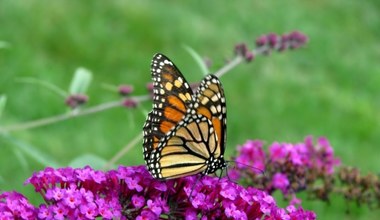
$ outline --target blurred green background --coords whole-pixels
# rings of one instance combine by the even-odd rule
[[[197,82],[203,77],[196,62],[182,46],[187,45],[203,56],[213,60],[211,70],[215,71],[223,65],[226,58],[232,57],[234,45],[240,42],[246,42],[252,45],[256,37],[271,32],[280,34],[296,30],[306,33],[311,38],[307,46],[299,50],[273,54],[267,57],[260,56],[252,63],[240,65],[221,78],[227,98],[228,118],[228,140],[226,157],[233,156],[237,145],[242,144],[248,139],[264,139],[268,144],[274,141],[287,142],[301,142],[306,135],[327,137],[344,164],[355,166],[366,172],[379,173],[380,109],[380,1],[331,0],[305,1],[298,0],[280,1],[189,1],[185,3],[174,1],[42,1],[2,0],[0,5],[0,93],[8,96],[7,104],[0,121],[2,127],[60,114],[67,112],[63,98],[41,86],[17,82],[20,77],[30,77],[52,83],[67,90],[75,69],[81,66],[91,70],[94,76],[89,92],[89,106],[120,99],[117,94],[103,88],[102,84],[131,84],[135,87],[134,95],[147,95],[146,85],[150,80],[149,65],[154,52],[162,52],[172,59],[190,82]],[[37,200],[31,186],[23,187],[23,182],[35,171],[43,169],[46,165],[38,157],[45,158],[50,165],[66,166],[83,155],[92,154],[108,160],[141,132],[146,113],[151,110],[151,102],[144,102],[138,109],[117,108],[33,129],[17,131],[0,136],[0,190],[17,190]],[[333,198],[330,206],[320,202],[304,201],[303,207],[316,211],[320,218],[373,219],[380,212],[349,204],[351,214],[345,214],[347,207],[342,198]],[[143,164],[140,142],[116,164],[131,165]]]

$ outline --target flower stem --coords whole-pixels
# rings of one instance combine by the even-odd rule
[[[110,169],[112,165],[128,152],[136,145],[142,140],[142,133],[141,133],[138,135],[132,140],[116,154],[110,159],[106,165],[104,165],[103,169],[105,170]]]
[[[85,109],[81,111],[71,111],[71,112],[45,118],[39,119],[32,121],[13,125],[6,127],[0,127],[0,133],[5,133],[15,131],[24,130],[47,125],[51,124],[76,117],[87,115],[95,113],[106,110],[111,108],[123,106],[123,101],[115,101],[111,102],[103,103],[93,107]],[[149,99],[149,95],[142,95],[144,96],[140,96],[129,98],[135,100],[133,101],[141,102]]]
[[[244,61],[245,61],[244,57],[237,55],[233,60],[229,62],[224,66],[220,69],[213,74],[219,78],[240,64]],[[268,49],[265,45],[264,47],[260,47],[255,49],[251,51],[254,55],[255,56],[263,54],[264,52],[268,50]]]

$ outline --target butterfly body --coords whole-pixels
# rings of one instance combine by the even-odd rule
[[[207,75],[202,81],[194,95],[188,83],[178,69],[168,58],[161,54],[156,54],[152,60],[151,69],[153,84],[153,110],[149,113],[143,129],[144,138],[143,143],[144,158],[148,168],[153,177],[157,179],[172,179],[196,174],[200,173],[204,175],[213,173],[219,169],[224,169],[227,165],[224,159],[225,144],[226,138],[226,109],[224,92],[218,77],[211,75]]]

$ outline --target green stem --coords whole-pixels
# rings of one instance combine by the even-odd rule
[[[77,111],[73,111],[59,115],[54,116],[40,119],[28,122],[13,125],[6,127],[0,127],[0,133],[4,133],[21,130],[29,129],[33,128],[47,125],[58,122],[76,117],[92,114],[112,108],[117,107],[119,107],[123,105],[123,101],[115,101],[113,102],[109,102],[105,103],[89,108],[83,110],[78,112]],[[150,97],[147,95],[143,96],[142,96],[130,98],[137,102],[147,101]]]

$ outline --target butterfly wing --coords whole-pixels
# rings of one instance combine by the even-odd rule
[[[161,54],[155,54],[152,60],[151,67],[151,73],[153,81],[153,110],[149,113],[143,128],[143,150],[145,162],[146,162],[152,150],[156,149],[162,138],[175,126],[182,120],[186,112],[190,103],[193,102],[193,93],[188,83],[175,65],[165,56]]]
[[[226,133],[226,105],[224,93],[222,86],[218,78],[212,75],[208,75],[202,81],[195,95],[195,101],[191,103],[184,119],[166,135],[157,148],[153,150],[148,161],[148,167],[151,173],[155,178],[162,179],[169,179],[192,175],[200,173],[206,174],[213,173],[215,170],[226,167],[223,157],[225,149]]]
[[[217,77],[213,75],[207,75],[202,81],[195,94],[196,100],[195,107],[197,114],[203,115],[209,119],[212,123],[213,128],[214,128],[219,141],[214,145],[209,144],[210,150],[214,157],[223,157],[225,149],[226,139],[226,116],[226,102],[223,88],[221,83]]]
[[[155,179],[172,179],[196,174],[204,172],[209,165],[205,162],[212,156],[210,151],[208,145],[216,145],[218,141],[216,133],[210,120],[206,116],[195,114],[187,114],[185,118],[165,137],[159,145],[158,148],[153,150],[148,161],[148,168]]]

